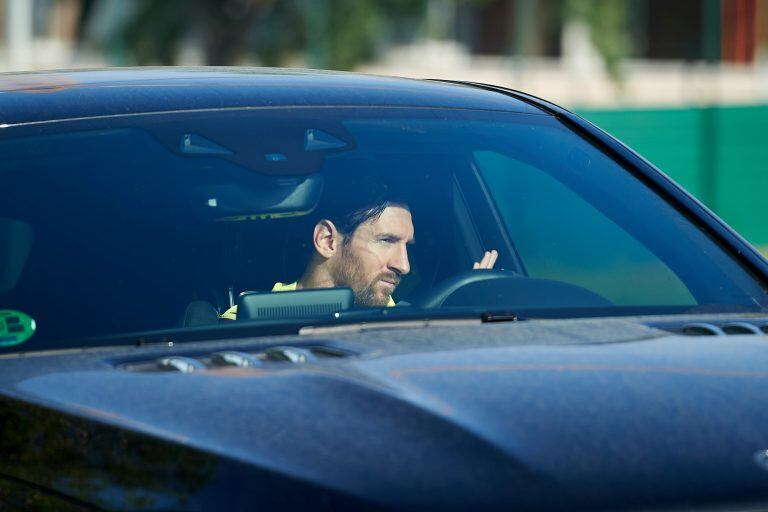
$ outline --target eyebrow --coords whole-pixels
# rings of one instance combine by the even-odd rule
[[[376,237],[379,239],[391,238],[396,240],[398,241],[402,240],[402,237],[392,233],[388,233],[384,232],[386,233],[381,233]],[[414,239],[413,237],[406,241],[406,244],[411,245],[415,244],[415,237]]]

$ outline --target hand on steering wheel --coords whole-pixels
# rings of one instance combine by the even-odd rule
[[[498,257],[498,252],[495,250],[485,252],[483,257],[480,262],[475,262],[473,265],[473,270],[478,269],[491,269],[493,268]]]

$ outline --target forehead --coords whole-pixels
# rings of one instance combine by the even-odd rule
[[[376,235],[383,234],[391,234],[407,240],[413,239],[414,233],[414,227],[410,210],[404,206],[388,206],[377,219],[366,222],[361,227],[367,228]]]

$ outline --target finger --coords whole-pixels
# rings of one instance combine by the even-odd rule
[[[496,262],[498,257],[498,253],[495,249],[490,252],[490,255],[487,268],[491,270],[494,266]]]
[[[491,254],[487,251],[486,251],[480,263],[480,267],[478,267],[482,269],[486,269],[488,268],[488,264],[490,260]]]

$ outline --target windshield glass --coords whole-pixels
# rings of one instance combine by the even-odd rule
[[[645,312],[748,310],[766,306],[766,291],[704,233],[622,167],[553,118],[543,115],[435,108],[300,108],[292,107],[130,115],[6,127],[1,133],[0,152],[4,196],[0,206],[0,324],[4,318],[3,351],[62,346],[84,338],[153,330],[222,325],[231,321],[283,320],[370,308],[371,313],[423,310],[504,310],[525,313],[590,309],[607,315],[635,307]]]

